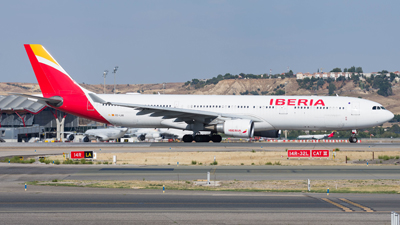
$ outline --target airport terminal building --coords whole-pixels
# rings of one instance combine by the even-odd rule
[[[27,142],[31,140],[39,138],[40,139],[54,137],[58,127],[57,126],[57,120],[61,121],[64,117],[64,131],[76,131],[79,126],[79,117],[56,110],[39,103],[29,100],[28,98],[14,95],[10,95],[8,96],[0,96],[0,141],[15,142]]]

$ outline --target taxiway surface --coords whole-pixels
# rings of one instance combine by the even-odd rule
[[[400,166],[347,166],[178,166],[145,166],[83,165],[59,165],[29,164],[25,165],[0,163],[0,182],[21,181],[46,181],[55,179],[64,180],[143,180],[178,180],[178,175],[180,180],[189,180],[206,179],[208,171],[212,173],[212,179],[221,180],[305,180],[309,179],[322,180],[345,179],[400,179]]]
[[[25,192],[22,186],[15,183],[7,183],[8,185],[1,184],[0,199],[0,212],[1,222],[5,224],[105,224],[113,223],[124,224],[389,224],[391,211],[400,211],[400,195],[370,194],[330,194],[286,193],[251,193],[231,192],[167,191],[163,194],[161,190],[106,189],[96,188],[55,187],[31,186]]]

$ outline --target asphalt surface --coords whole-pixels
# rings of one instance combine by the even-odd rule
[[[139,166],[89,165],[73,165],[17,164],[0,163],[0,182],[24,181],[44,181],[56,179],[85,180],[178,180],[178,175],[180,180],[187,180],[206,179],[208,171],[211,173],[211,178],[218,180],[303,180],[312,179],[317,180],[351,179],[400,179],[400,166],[356,166],[352,167],[346,166],[212,166],[166,166],[162,167],[158,166]]]
[[[0,215],[2,224],[123,224],[390,224],[390,211],[400,211],[400,195],[369,194],[338,194],[332,193],[328,196],[324,194],[290,193],[259,193],[225,192],[172,191],[152,190],[115,189],[29,186],[25,192],[23,184],[15,183],[2,183],[0,193]]]
[[[12,164],[0,163],[0,224],[215,224],[390,224],[390,211],[400,212],[400,195],[392,194],[346,194],[332,193],[328,196],[324,194],[300,193],[266,193],[195,191],[179,191],[145,190],[30,186],[24,191],[24,181],[47,181],[55,179],[94,180],[176,180],[178,176],[182,180],[206,179],[206,173],[210,170],[212,179],[223,180],[268,180],[333,179],[393,179],[400,180],[400,166],[235,166],[176,166],[78,165]],[[310,149],[330,149],[338,147],[343,151],[350,150],[370,151],[399,150],[399,144],[372,143],[345,144],[323,143],[150,143],[8,143],[0,148],[0,156],[56,154],[80,149],[85,150],[90,149],[105,152],[145,152],[186,151],[240,151],[252,149],[270,151],[285,151],[285,148]]]

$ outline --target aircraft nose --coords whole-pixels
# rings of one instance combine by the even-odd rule
[[[392,120],[394,118],[394,114],[392,112],[388,111],[387,110],[388,114],[388,121]]]
[[[384,123],[389,121],[393,119],[394,118],[394,114],[388,110],[385,110],[385,114],[383,115],[382,116],[382,122]]]

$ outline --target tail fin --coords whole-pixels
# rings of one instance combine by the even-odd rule
[[[79,86],[50,54],[42,45],[36,44],[24,44],[25,48],[32,66],[42,92],[43,98],[32,96],[27,96],[27,97],[36,99],[52,107],[71,114],[104,123],[109,123],[94,107],[90,99],[86,95],[92,93],[87,90]]]
[[[327,136],[329,137],[327,138],[330,138],[334,136],[335,132],[333,132]]]
[[[42,45],[36,44],[25,44],[24,46],[28,55],[30,61],[42,92],[43,96],[47,98],[54,96],[59,96],[63,94],[75,94],[83,92],[82,88],[76,83],[60,65],[50,54]]]

